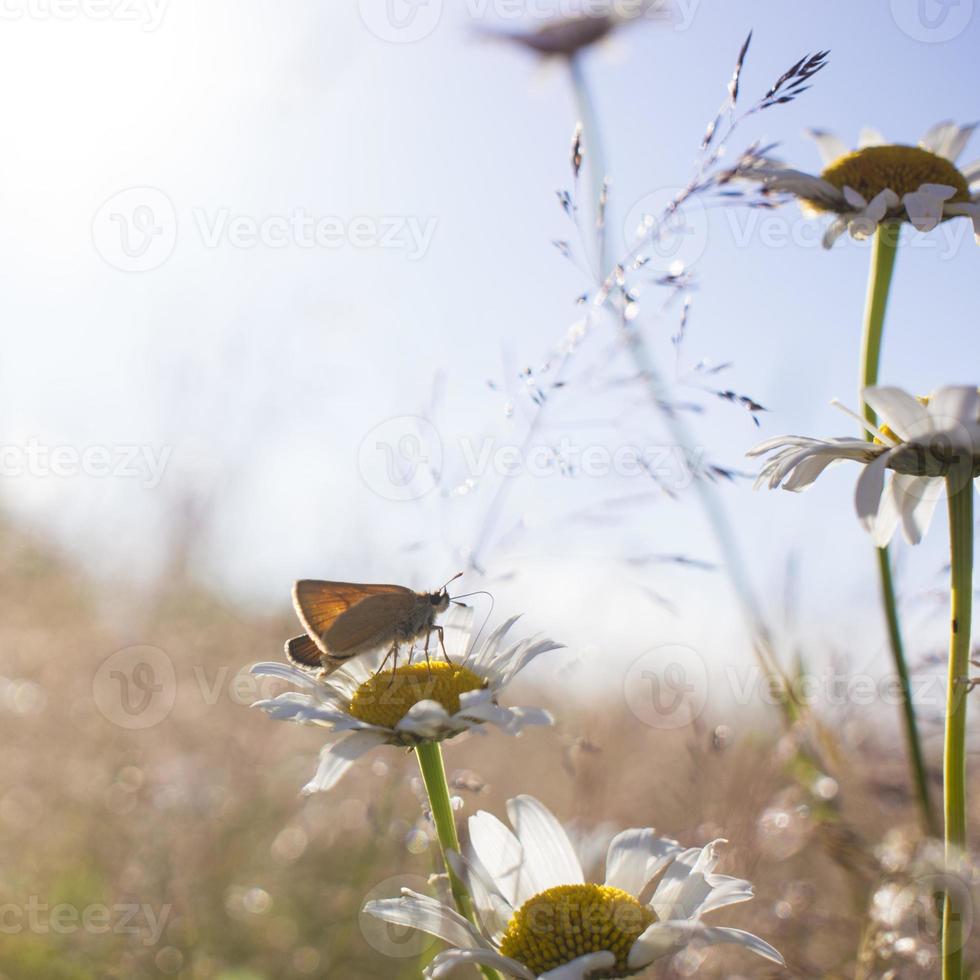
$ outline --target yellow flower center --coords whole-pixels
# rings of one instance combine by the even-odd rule
[[[501,953],[524,964],[537,976],[585,954],[608,950],[616,956],[616,965],[601,976],[622,977],[630,974],[626,960],[633,943],[656,918],[653,912],[639,903],[636,898],[617,888],[593,884],[577,884],[553,887],[532,897],[514,913],[504,933],[500,948]]]
[[[433,661],[429,664],[423,663],[410,664],[377,673],[358,687],[351,699],[349,709],[351,715],[369,724],[393,728],[416,703],[425,700],[435,701],[442,705],[450,715],[460,711],[460,694],[484,688],[488,683],[466,667],[441,661]]]
[[[920,147],[896,145],[866,147],[842,156],[829,165],[822,173],[822,178],[839,189],[849,186],[859,193],[869,202],[883,190],[890,189],[901,198],[907,193],[917,191],[923,183],[949,185],[957,190],[951,201],[965,202],[969,200],[968,182],[952,162]]]

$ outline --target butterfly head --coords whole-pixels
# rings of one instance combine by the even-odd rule
[[[437,592],[428,593],[427,598],[435,613],[443,613],[448,607],[450,600],[446,587]]]

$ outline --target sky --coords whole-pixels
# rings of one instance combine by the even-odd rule
[[[3,463],[0,498],[9,518],[47,537],[106,583],[151,584],[177,548],[185,546],[193,574],[235,601],[281,609],[297,576],[438,586],[479,550],[467,587],[493,589],[499,615],[525,608],[532,623],[569,642],[585,664],[670,643],[689,644],[714,664],[745,655],[746,635],[724,574],[698,567],[719,557],[696,496],[681,480],[673,500],[644,477],[610,474],[602,461],[624,446],[659,446],[672,473],[671,441],[635,384],[613,333],[591,333],[571,362],[565,388],[547,390],[549,406],[515,478],[504,475],[534,413],[524,368],[538,374],[578,320],[587,279],[552,243],[576,239],[555,191],[572,188],[568,150],[577,112],[564,67],[487,36],[488,30],[534,28],[556,4],[501,0],[290,3],[214,0],[3,0],[0,51],[4,152],[0,156],[0,304],[7,350],[0,372]],[[803,54],[829,48],[829,65],[798,100],[751,117],[732,135],[732,152],[759,138],[805,171],[821,165],[806,128],[832,129],[851,146],[865,125],[912,144],[937,120],[977,118],[979,18],[972,1],[670,2],[661,16],[627,26],[584,58],[610,175],[609,237],[622,252],[636,217],[686,183],[706,123],[720,105],[742,39],[754,31],[741,85],[746,106]],[[869,247],[848,241],[826,253],[794,208],[774,213],[693,208],[682,256],[698,278],[679,360],[670,341],[680,313],[652,289],[641,301],[643,338],[667,380],[702,362],[732,365],[714,380],[765,405],[756,425],[747,411],[681,385],[674,393],[704,409],[689,419],[694,444],[713,461],[749,474],[745,450],[773,434],[852,435],[853,422],[829,404],[835,397],[853,406]],[[871,548],[852,512],[854,469],[840,466],[803,495],[752,491],[750,478],[717,487],[756,594],[790,649],[880,667],[884,653]],[[976,383],[977,246],[961,220],[901,249],[890,310],[880,379],[922,393],[944,383]],[[908,631],[920,656],[942,645],[945,529],[941,512],[925,545],[896,551]],[[575,477],[546,464],[548,449],[564,438],[577,458]],[[386,464],[411,457],[422,485],[402,486]],[[439,442],[443,482],[426,482]],[[963,154],[966,163],[980,155],[980,137]]]

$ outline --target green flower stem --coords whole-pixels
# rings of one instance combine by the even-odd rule
[[[966,847],[966,722],[972,607],[973,534],[973,481],[968,478],[964,486],[956,487],[956,483],[962,482],[962,473],[947,477],[951,565],[951,623],[944,765],[945,854],[948,875],[952,871]],[[943,920],[943,980],[960,980],[963,976],[963,923],[966,910],[961,908],[962,896],[955,890],[948,890],[945,897]]]
[[[888,548],[877,549],[880,589],[892,657],[901,692],[906,748],[924,829],[927,834],[938,836],[939,830],[931,803],[928,782],[904,649]],[[873,251],[869,276],[861,351],[860,400],[865,417],[872,426],[876,423],[875,412],[863,401],[863,388],[877,385],[884,322],[899,240],[900,224],[887,221],[879,226],[873,240]],[[865,432],[869,440],[873,437]]]
[[[456,874],[449,862],[447,852],[451,850],[460,853],[460,848],[441,748],[439,742],[425,742],[416,746],[415,750],[437,833],[444,865],[447,872],[454,901],[459,912],[476,926],[475,915],[471,899],[463,883]],[[480,967],[481,972],[489,980],[501,980],[500,975],[490,967]]]

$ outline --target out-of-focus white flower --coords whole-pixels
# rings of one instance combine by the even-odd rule
[[[955,164],[976,125],[961,126],[947,120],[932,127],[916,146],[888,144],[877,130],[864,129],[857,150],[851,151],[833,134],[819,130],[811,130],[825,163],[819,176],[794,169],[772,158],[759,157],[742,174],[745,178],[761,182],[767,191],[796,196],[806,213],[832,212],[837,215],[824,234],[823,245],[829,249],[845,230],[858,240],[872,235],[882,222],[907,220],[917,229],[927,233],[941,221],[957,216],[971,217],[976,239],[980,245],[980,160],[960,170]]]
[[[721,839],[701,848],[686,849],[673,840],[657,837],[652,829],[630,829],[617,834],[608,845],[604,884],[586,884],[581,864],[561,824],[537,799],[527,795],[508,800],[507,809],[513,831],[488,812],[481,811],[469,819],[472,856],[450,855],[458,876],[465,882],[476,911],[477,927],[437,900],[405,889],[400,898],[368,902],[364,911],[386,921],[423,930],[444,940],[452,947],[436,956],[425,972],[431,980],[440,980],[465,965],[485,965],[518,980],[584,980],[588,978],[628,976],[645,970],[655,960],[690,945],[738,944],[780,965],[783,958],[773,947],[746,931],[702,924],[701,915],[752,898],[752,886],[745,880],[714,874]]]
[[[935,507],[949,475],[964,483],[980,474],[980,394],[974,386],[946,386],[919,400],[898,387],[866,387],[862,396],[882,422],[881,428],[868,427],[875,437],[874,443],[854,438],[821,439],[796,436],[779,436],[751,449],[748,456],[768,456],[755,483],[796,491],[808,488],[829,465],[846,459],[866,464],[856,485],[855,504],[859,519],[880,548],[887,546],[900,522],[907,541],[916,545],[929,527]]]
[[[324,746],[316,774],[304,788],[305,794],[330,789],[360,756],[381,744],[412,746],[425,742],[438,741],[491,724],[510,735],[518,735],[526,726],[551,724],[550,713],[536,707],[503,707],[496,698],[513,677],[539,655],[562,645],[536,636],[511,643],[508,636],[519,616],[508,620],[482,642],[471,644],[472,610],[456,607],[445,617],[444,632],[447,660],[439,658],[378,671],[381,655],[360,657],[325,677],[283,663],[259,663],[252,667],[252,674],[277,677],[294,683],[303,690],[287,692],[254,704],[276,719],[320,726],[339,737]]]

